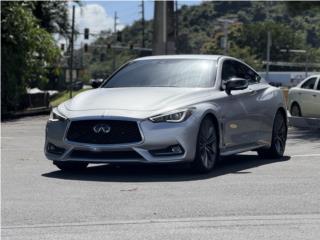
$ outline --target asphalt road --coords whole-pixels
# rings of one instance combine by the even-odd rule
[[[196,175],[187,170],[175,167],[153,166],[138,166],[112,167],[105,165],[92,166],[84,173],[64,173],[56,169],[44,156],[43,151],[45,122],[47,117],[31,117],[2,123],[2,159],[1,163],[2,211],[2,239],[9,239],[170,239],[304,239],[320,239],[320,132],[304,130],[290,129],[285,157],[279,161],[258,158],[254,152],[227,158],[219,164],[214,172],[204,175]]]

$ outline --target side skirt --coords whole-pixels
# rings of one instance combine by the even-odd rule
[[[221,149],[220,151],[220,155],[222,156],[226,156],[231,155],[248,151],[251,151],[256,150],[260,148],[269,148],[270,146],[270,144],[265,144],[266,143],[262,144],[248,144],[245,146],[243,146],[235,148],[231,148]]]

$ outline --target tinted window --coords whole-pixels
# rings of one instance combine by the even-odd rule
[[[302,84],[301,88],[308,89],[314,89],[314,88],[317,78],[313,77],[315,78],[311,78],[304,83]]]
[[[222,72],[222,80],[225,81],[230,80],[228,79],[239,77],[238,75],[239,75],[237,70],[237,66],[235,61],[228,60],[223,63]]]
[[[202,88],[213,87],[215,76],[215,65],[212,60],[190,59],[157,59],[153,60],[141,60],[130,63],[113,76],[103,87],[109,88],[130,87],[188,87],[186,88],[197,87]]]
[[[318,82],[317,90],[320,90],[320,78]]]
[[[222,74],[222,80],[225,81],[226,81],[232,78],[240,78],[247,79],[251,84],[260,82],[261,77],[247,66],[239,62],[231,60],[228,60],[223,63]]]

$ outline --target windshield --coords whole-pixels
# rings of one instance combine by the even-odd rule
[[[170,87],[193,88],[204,88],[213,87],[215,76],[215,72],[216,65],[213,60],[191,59],[156,59],[154,60],[141,60],[132,62],[127,65],[107,81],[102,87],[107,88],[136,87]]]

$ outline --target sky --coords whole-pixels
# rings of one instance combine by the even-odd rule
[[[79,32],[83,32],[85,28],[89,28],[90,33],[99,33],[103,30],[113,30],[114,26],[114,13],[117,12],[118,19],[117,22],[117,30],[122,30],[125,26],[130,25],[135,21],[141,19],[141,7],[138,7],[141,5],[141,1],[99,1],[88,1],[82,1],[82,6],[80,7],[76,5],[75,14],[75,22],[76,28]],[[149,20],[153,18],[154,8],[154,1],[148,0],[144,0],[145,10],[145,19]],[[75,48],[79,48],[82,44],[86,43],[90,43],[94,41],[94,37],[90,36],[88,40],[84,40],[83,36],[79,36],[75,43]],[[200,0],[196,1],[178,1],[178,9],[183,5],[194,5],[199,4],[203,1]],[[61,39],[56,39],[61,43],[65,42],[65,40]],[[69,9],[71,14],[72,5],[70,5]]]

